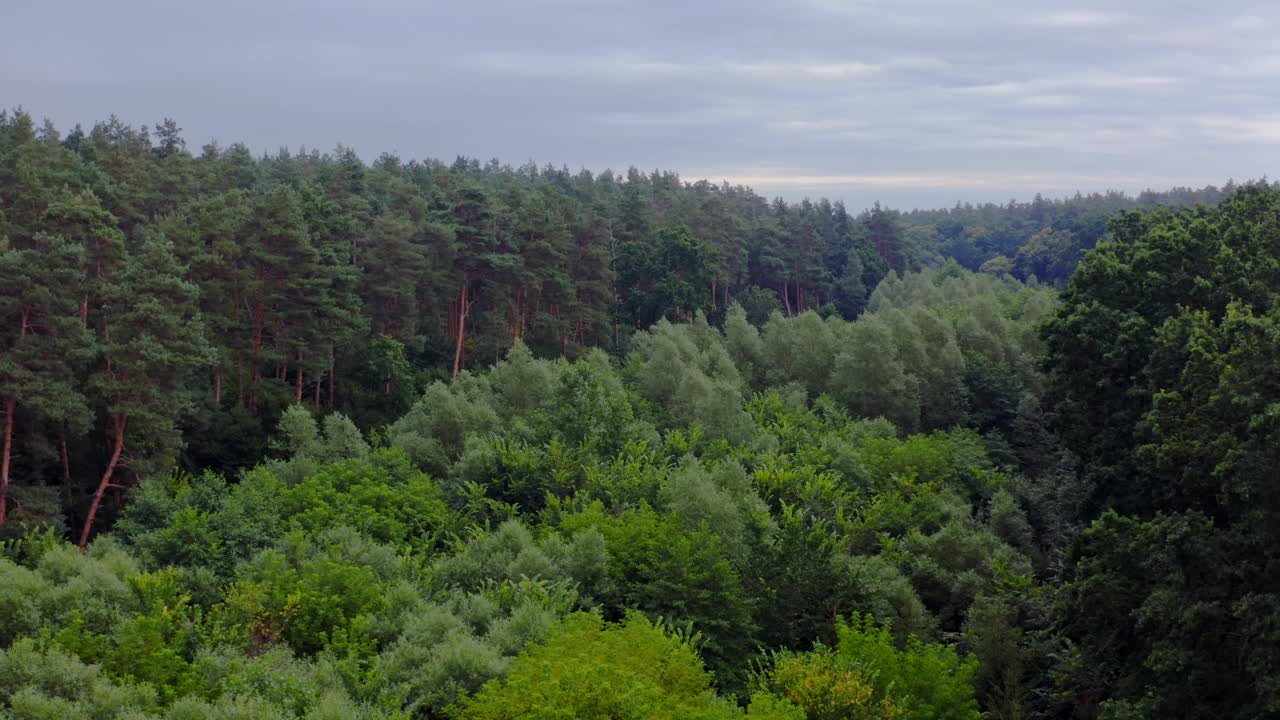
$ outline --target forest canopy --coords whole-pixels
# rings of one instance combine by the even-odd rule
[[[114,119],[64,135],[21,112],[0,114],[0,539],[0,718],[228,718],[1268,718],[1280,713],[1280,518],[1275,469],[1280,463],[1280,191],[1262,183],[1126,197],[1118,194],[903,213],[878,206],[853,216],[839,202],[766,200],[745,187],[682,182],[674,173],[576,173],[551,167],[361,159],[351,150],[253,156],[243,145],[188,151],[175,122],[135,130]]]

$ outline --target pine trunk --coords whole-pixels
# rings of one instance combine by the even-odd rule
[[[0,526],[4,525],[7,519],[7,502],[12,450],[12,439],[16,410],[16,398],[7,398],[5,402],[5,422],[2,449],[0,459]],[[30,313],[29,307],[23,307],[20,316],[20,342],[25,338],[28,329]]]
[[[79,547],[83,551],[87,544],[97,512],[107,489],[112,486],[111,481],[123,450],[125,430],[128,420],[126,415],[114,415],[113,419],[114,429],[114,449],[107,468],[101,480],[95,493],[84,524],[79,543]]]
[[[304,381],[304,372],[300,364],[297,369],[295,389],[295,402],[301,403],[302,398],[303,387]]]
[[[4,525],[7,519],[7,501],[14,420],[16,408],[16,400],[11,398],[5,401],[5,420],[2,456],[0,460],[0,526]]]
[[[789,295],[788,284],[784,282],[783,294],[784,304],[786,309],[787,317],[789,318],[793,316]]]
[[[71,476],[65,429],[59,429],[59,436],[64,486],[70,488]]]
[[[458,316],[457,337],[452,375],[452,380],[456,381],[461,368],[463,348],[465,336],[465,326],[468,313],[468,275],[464,270],[462,287],[461,289]]]
[[[221,367],[214,367],[214,387],[215,403],[220,405],[221,401]]]
[[[328,382],[328,400],[331,410],[334,406],[335,398],[335,371],[334,366],[331,361],[331,365],[329,369]]]

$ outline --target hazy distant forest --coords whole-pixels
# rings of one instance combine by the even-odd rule
[[[770,200],[742,187],[685,182],[672,172],[612,174],[474,160],[408,162],[385,154],[369,166],[350,150],[255,156],[245,146],[187,148],[174,121],[138,129],[113,120],[63,134],[20,111],[0,115],[0,718],[232,720],[374,718],[785,718],[789,719],[1274,718],[1280,712],[1280,191],[1265,183],[902,212],[880,207],[852,215],[839,202]]]

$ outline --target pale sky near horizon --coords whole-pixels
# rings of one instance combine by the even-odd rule
[[[383,151],[410,158],[466,156],[592,169],[672,169],[688,179],[741,182],[768,196],[841,198],[855,211],[877,200],[899,209],[1105,190],[1198,186],[1262,177],[1280,160],[1280,3],[1255,1],[1119,0],[1107,3],[994,0],[801,0],[797,2],[726,1],[474,0],[470,2],[233,0],[216,3],[43,1],[10,3],[0,55],[0,105],[49,118],[62,130],[115,115],[136,126],[174,117],[194,151],[210,140],[245,143],[257,153],[281,148],[350,146],[370,161]]]

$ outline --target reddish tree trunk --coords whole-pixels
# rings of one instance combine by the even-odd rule
[[[314,386],[313,401],[315,409],[318,413],[320,408],[320,401],[321,383],[318,377]]]
[[[63,428],[58,428],[58,444],[63,452],[63,487],[72,487],[72,462],[67,455],[67,429]]]
[[[788,318],[792,317],[792,310],[790,302],[789,295],[788,284],[784,282],[783,295],[784,303],[786,310],[787,316]]]
[[[458,317],[458,330],[452,374],[452,380],[456,381],[461,368],[464,341],[465,337],[465,325],[468,313],[468,274],[464,270],[462,289],[461,287]]]
[[[716,291],[716,279],[713,277],[711,281],[711,309],[713,312],[717,309],[716,302],[717,298]]]
[[[16,400],[11,398],[5,401],[5,421],[2,456],[0,460],[0,526],[4,525],[7,519],[7,492],[8,488],[13,428],[16,408]]]
[[[335,369],[333,364],[331,363],[328,376],[328,400],[331,410],[334,406],[335,400]]]
[[[16,410],[16,398],[7,398],[5,402],[5,423],[2,448],[0,459],[0,526],[4,525],[7,519],[7,495],[9,482],[12,448],[12,439]],[[20,341],[26,337],[29,322],[30,312],[28,307],[24,307],[20,314]]]
[[[300,365],[297,370],[297,374],[295,388],[295,401],[300,403],[302,398],[303,385],[304,381],[304,371]]]
[[[124,437],[128,419],[126,415],[113,415],[114,433],[114,449],[107,468],[97,488],[84,523],[78,547],[83,551],[87,544],[97,512],[107,489],[112,487],[111,480],[120,459],[124,444]]]
[[[214,385],[215,403],[220,405],[221,399],[221,371],[220,367],[214,367]]]
[[[260,356],[263,343],[264,304],[261,300],[255,305],[254,318],[254,346],[253,350],[255,359]]]
[[[80,317],[83,329],[87,329],[87,313],[88,299],[87,297],[82,300],[80,307]]]
[[[71,473],[67,449],[67,444],[65,434],[65,428],[60,428],[59,432],[59,436],[62,454],[63,483],[62,487],[63,503],[65,508],[72,508],[74,501],[72,496],[71,481]],[[69,515],[68,516],[69,521],[74,522]]]

